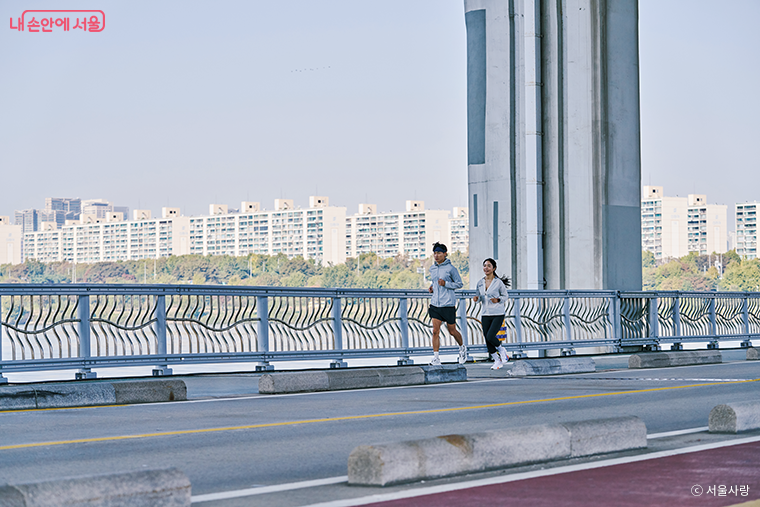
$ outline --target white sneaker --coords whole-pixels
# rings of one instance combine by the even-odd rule
[[[467,349],[466,345],[461,345],[459,348],[459,355],[458,360],[459,364],[465,364],[467,357]]]
[[[439,357],[434,357],[432,361],[428,364],[432,366],[437,366],[441,365],[441,362]]]
[[[498,347],[498,351],[500,358],[503,363],[507,363],[509,361],[509,357],[506,350],[503,346]]]
[[[499,352],[496,352],[492,354],[493,361],[494,359],[494,364],[492,365],[491,370],[496,370],[500,369],[504,366],[504,362],[501,359]]]

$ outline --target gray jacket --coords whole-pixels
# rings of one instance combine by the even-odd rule
[[[440,265],[434,262],[430,269],[430,279],[433,289],[431,304],[437,307],[456,307],[456,299],[454,291],[463,287],[463,282],[455,266],[447,259]],[[445,286],[439,285],[438,280],[441,279],[445,281]]]
[[[476,288],[478,299],[482,304],[482,311],[481,315],[496,316],[505,314],[505,303],[508,296],[507,289],[501,279],[495,277],[486,291],[485,278],[482,278],[477,284]],[[489,301],[493,298],[498,298],[501,300],[496,303]]]

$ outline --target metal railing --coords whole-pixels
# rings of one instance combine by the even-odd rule
[[[430,294],[422,290],[385,290],[258,287],[135,285],[1,285],[0,298],[0,383],[4,372],[76,369],[78,378],[95,377],[92,367],[153,366],[154,375],[172,374],[171,365],[254,362],[257,370],[271,369],[274,361],[329,360],[331,367],[343,367],[350,358],[398,358],[398,364],[412,364],[412,356],[429,355],[432,324],[427,314]],[[684,342],[706,342],[709,348],[717,348],[720,341],[740,341],[743,347],[751,346],[751,339],[760,339],[760,293],[575,291],[510,291],[505,320],[505,346],[516,358],[525,357],[528,350],[554,350],[563,355],[573,355],[577,348],[602,347],[611,352],[641,348],[657,350],[668,342],[673,350],[680,350]],[[481,304],[472,300],[473,291],[457,291],[458,328],[472,352],[486,352],[480,321]],[[442,329],[442,353],[455,353],[455,341]]]

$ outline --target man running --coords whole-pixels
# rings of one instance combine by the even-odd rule
[[[442,365],[439,357],[440,337],[440,325],[445,321],[449,333],[459,345],[459,355],[458,360],[460,364],[466,363],[467,349],[463,343],[461,335],[456,328],[456,305],[455,290],[461,288],[463,284],[457,269],[447,258],[447,247],[443,244],[436,242],[433,246],[434,263],[430,269],[430,279],[432,283],[428,290],[433,294],[429,310],[429,314],[433,323],[433,331],[432,344],[435,355],[430,365]]]

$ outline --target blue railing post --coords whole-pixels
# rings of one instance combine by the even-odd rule
[[[269,352],[269,333],[268,310],[268,296],[257,296],[256,300],[258,321],[257,336],[257,350],[265,357],[255,365],[255,371],[270,371],[274,369],[273,365],[269,364],[264,355]]]
[[[516,343],[517,343],[519,348],[513,353],[512,357],[515,359],[521,359],[527,357],[523,349],[524,338],[521,321],[520,302],[521,301],[519,297],[513,297],[513,313],[515,324]]]
[[[78,315],[79,353],[79,357],[83,362],[83,366],[75,375],[75,379],[89,379],[96,378],[96,372],[92,372],[90,368],[86,366],[87,362],[91,359],[90,317],[90,306],[89,295],[78,295]]]
[[[468,346],[469,344],[469,338],[467,320],[467,299],[458,299],[457,304],[457,311],[460,329],[460,333],[462,338],[463,345]],[[472,361],[468,350],[466,361]]]
[[[341,299],[339,296],[332,298],[332,320],[334,339],[334,350],[338,352],[343,350],[342,329],[342,310]],[[342,360],[344,358],[340,355],[330,362],[330,368],[344,368],[348,366],[346,362]]]
[[[674,300],[673,310],[674,330],[674,337],[679,337],[683,334],[681,332],[680,309],[680,293]],[[684,349],[680,342],[676,341],[671,346],[671,350],[675,351]]]
[[[649,299],[649,339],[650,337],[655,344],[647,346],[652,350],[660,350],[659,341],[659,326],[658,303],[658,299],[657,297]]]
[[[400,323],[401,345],[404,350],[404,354],[397,360],[397,365],[401,366],[414,364],[407,352],[409,345],[409,333],[408,310],[408,299],[404,297],[399,297],[399,315]]]
[[[719,344],[717,334],[715,300],[714,296],[710,298],[709,302],[710,324],[710,334],[713,340],[708,343],[708,349],[719,349]]]
[[[752,346],[750,338],[749,323],[748,300],[748,296],[744,296],[742,303],[743,325],[743,331],[745,335],[744,341],[741,342],[741,348],[749,348]]]
[[[610,309],[611,315],[610,315],[613,339],[617,341],[617,350],[620,351],[623,344],[622,327],[621,300],[620,293],[616,291],[615,295],[610,298]]]
[[[166,312],[165,295],[156,295],[155,315],[156,320],[154,324],[154,330],[156,334],[157,343],[156,352],[158,356],[167,356],[167,340],[166,317]],[[172,375],[172,369],[168,367],[168,363],[162,359],[159,365],[155,367],[152,371],[153,376]]]
[[[2,319],[3,312],[2,309],[2,296],[0,296],[0,363],[3,359],[3,339],[4,333]],[[3,377],[2,373],[2,369],[0,366],[0,385],[8,382],[7,378]]]
[[[563,314],[565,328],[566,340],[568,342],[568,346],[561,349],[561,355],[566,356],[575,355],[575,351],[573,345],[573,337],[571,324],[570,305],[570,297],[569,293],[564,297]]]

